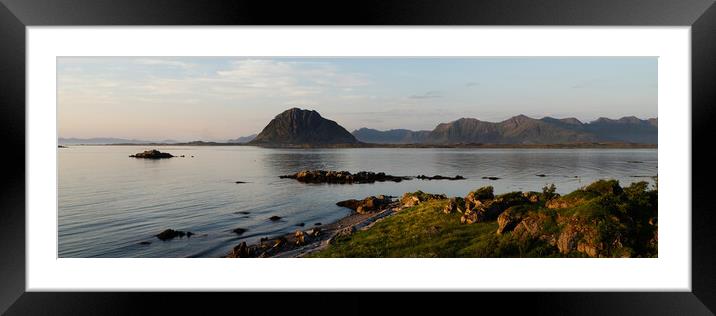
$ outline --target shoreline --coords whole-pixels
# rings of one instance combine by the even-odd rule
[[[283,234],[267,238],[265,245],[263,241],[245,246],[253,250],[255,254],[249,257],[270,258],[299,258],[327,248],[335,237],[349,235],[357,231],[368,229],[381,220],[398,213],[401,209],[399,201],[394,201],[390,206],[377,212],[367,213],[362,214],[352,211],[347,215],[333,222],[304,230],[299,228],[295,232]],[[233,249],[219,258],[241,258],[236,256],[238,247],[246,243],[241,243]],[[297,238],[295,233],[299,231],[305,232],[304,240],[308,239],[304,244],[296,245]],[[307,232],[319,229],[319,234],[316,236],[311,236]],[[282,245],[277,247],[273,246],[266,246],[266,244],[274,244],[281,239]],[[261,255],[254,255],[259,251],[264,251]]]
[[[373,148],[407,148],[422,149],[433,148],[458,149],[462,148],[469,149],[478,149],[482,148],[487,149],[658,149],[658,144],[616,143],[603,142],[591,143],[538,144],[374,144],[370,143],[350,144],[322,145],[262,145],[239,143],[230,143],[208,142],[198,141],[200,142],[172,143],[131,143],[109,144],[62,144],[63,148],[70,148],[76,146],[205,146],[209,147],[218,146],[239,146],[254,147],[276,149],[341,149],[364,148],[368,149]]]

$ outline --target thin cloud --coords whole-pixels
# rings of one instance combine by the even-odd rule
[[[444,97],[441,95],[443,94],[438,91],[428,91],[422,94],[412,95],[408,97],[411,99],[428,99],[439,98]]]

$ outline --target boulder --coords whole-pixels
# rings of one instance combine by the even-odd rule
[[[383,195],[378,196],[371,196],[359,201],[354,199],[342,201],[335,204],[339,206],[350,208],[360,214],[371,213],[377,212],[385,209],[389,207],[393,202],[391,198]]]
[[[227,257],[232,258],[246,258],[255,257],[255,247],[251,247],[247,246],[246,242],[241,242],[239,245],[235,246],[232,250],[227,256]]]
[[[530,203],[538,203],[540,199],[541,194],[539,192],[531,191],[527,191],[529,192],[524,192],[523,195]]]
[[[305,244],[305,234],[304,232],[300,230],[296,230],[295,234],[294,235],[296,239],[296,245],[300,246]]]
[[[453,212],[463,213],[463,209],[465,204],[465,200],[463,198],[459,197],[452,197],[448,202],[443,209],[444,214],[449,214]]]
[[[511,207],[506,210],[499,215],[497,219],[498,227],[496,234],[499,235],[512,231],[520,222],[526,215],[526,212],[518,207]]]
[[[474,204],[478,201],[485,201],[489,200],[494,199],[494,188],[491,186],[486,186],[478,189],[469,193],[465,198],[466,202]],[[466,208],[471,208],[470,206]]]
[[[440,200],[447,199],[447,196],[444,194],[431,194],[420,191],[415,191],[417,192],[412,192],[405,193],[401,199],[400,198],[400,203],[401,207],[410,207],[415,206],[421,203],[432,200]]]

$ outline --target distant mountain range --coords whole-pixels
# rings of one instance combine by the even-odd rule
[[[256,138],[257,134],[251,134],[251,135],[239,137],[235,139],[228,140],[228,143],[247,143],[251,141]]]
[[[403,129],[383,131],[373,129],[363,128],[354,131],[353,134],[360,142],[384,144],[463,144],[472,143],[495,144],[556,144],[586,142],[618,142],[648,144],[656,144],[658,140],[658,122],[656,118],[642,120],[632,116],[616,120],[605,118],[601,118],[589,123],[583,123],[575,118],[558,119],[549,117],[538,119],[531,118],[523,115],[518,115],[501,122],[491,122],[483,121],[473,118],[463,118],[447,123],[438,124],[432,131],[412,131]]]
[[[61,145],[94,145],[117,144],[140,144],[163,143],[170,144],[179,142],[173,140],[151,141],[131,139],[115,138],[102,137],[98,138],[59,138],[57,142]]]
[[[362,129],[354,130],[352,133],[359,141],[368,143],[383,144],[414,144],[423,143],[427,138],[431,131],[413,131],[405,129],[395,129],[384,131],[366,128],[360,128]]]
[[[658,119],[654,118],[643,120],[632,116],[615,119],[601,118],[588,123],[584,123],[575,118],[560,119],[549,117],[538,119],[518,115],[500,122],[490,122],[472,118],[461,118],[451,122],[438,124],[433,130],[412,131],[405,129],[395,129],[384,131],[366,128],[360,128],[351,133],[334,121],[324,118],[317,111],[291,108],[274,117],[259,134],[241,137],[222,143],[200,141],[181,143],[172,140],[154,141],[114,138],[59,138],[59,145],[140,144],[176,144],[199,145],[243,144],[265,146],[371,146],[371,144],[416,145],[426,146],[441,145],[466,145],[471,146],[475,144],[502,145],[542,145],[604,143],[622,143],[656,145],[658,141]]]
[[[344,128],[334,121],[323,118],[318,112],[311,110],[305,110],[297,108],[291,108],[278,115],[268,123],[268,125],[248,144],[261,145],[325,145],[348,144],[355,144],[359,143],[357,139]]]

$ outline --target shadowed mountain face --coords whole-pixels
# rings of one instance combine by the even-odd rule
[[[317,145],[340,144],[349,144],[358,143],[355,137],[342,127],[335,122],[324,118],[318,112],[311,110],[304,110],[297,108],[292,108],[278,115],[249,143],[259,145]]]
[[[351,132],[359,141],[363,142],[381,144],[412,144],[423,143],[431,131],[413,131],[405,129],[395,129],[384,131],[366,128],[362,128]]]

